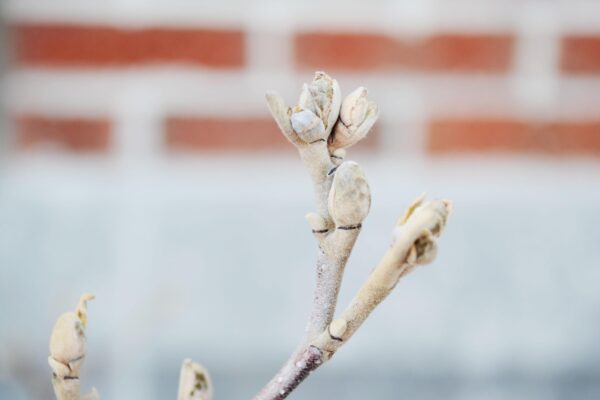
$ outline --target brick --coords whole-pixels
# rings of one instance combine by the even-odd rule
[[[125,66],[143,64],[178,63],[223,68],[239,68],[243,66],[245,46],[243,33],[237,30],[195,29],[173,28],[130,29],[100,26],[34,24],[24,24],[11,26],[13,59],[17,64],[26,65],[94,67]]]
[[[566,36],[561,41],[561,68],[562,72],[573,74],[600,74],[600,36]]]
[[[223,151],[283,149],[293,149],[292,145],[284,137],[271,117],[243,118],[201,116],[170,116],[165,121],[165,144],[168,149],[179,151]],[[367,138],[356,146],[357,149],[372,149],[378,144],[378,132],[376,128]]]
[[[600,120],[566,121],[526,121],[515,119],[434,119],[429,124],[427,134],[427,146],[428,152],[434,154],[458,152],[507,152],[568,154],[581,155],[585,154],[600,155]]]
[[[75,152],[105,152],[109,150],[110,145],[111,123],[107,118],[74,118],[52,117],[37,115],[19,115],[14,118],[17,144],[20,148],[25,149],[49,145],[56,146]]]
[[[302,69],[328,69],[373,70],[386,68],[393,65],[393,54],[397,51],[395,41],[388,37],[377,34],[324,33],[301,33],[294,37],[294,46],[295,64]]]
[[[512,61],[513,38],[508,35],[456,35],[447,34],[443,35],[437,35],[427,39],[413,50],[418,68],[434,71],[455,71],[501,73],[505,73],[509,71]]]
[[[166,146],[172,150],[200,151],[205,150],[254,150],[274,148],[283,148],[290,145],[280,132],[273,120],[269,118],[237,118],[198,116],[171,116],[165,122],[165,136]]]
[[[297,34],[294,39],[296,66],[300,69],[317,69],[363,71],[392,70],[397,68],[435,72],[472,72],[507,73],[511,66],[514,41],[513,36],[498,34],[439,34],[424,38],[397,38],[375,33],[344,33],[310,32]]]

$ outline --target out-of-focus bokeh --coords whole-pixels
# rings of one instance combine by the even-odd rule
[[[175,399],[180,361],[188,356],[208,366],[215,378],[217,398],[249,398],[270,378],[301,338],[312,295],[315,243],[302,215],[313,210],[311,185],[297,154],[280,134],[266,111],[264,91],[276,88],[291,105],[314,71],[323,69],[338,79],[345,94],[363,84],[381,107],[380,122],[365,143],[350,150],[350,158],[360,162],[370,180],[374,203],[347,269],[339,306],[346,305],[388,245],[392,226],[407,204],[423,191],[455,200],[455,208],[434,264],[420,269],[403,280],[351,341],[292,396],[299,399],[600,399],[600,2],[579,0],[257,1],[127,0],[3,0],[1,4],[0,233],[0,399],[52,399],[47,354],[52,323],[60,313],[74,307],[80,294],[89,290],[98,296],[90,305],[87,358],[82,385],[96,386],[105,399]]]

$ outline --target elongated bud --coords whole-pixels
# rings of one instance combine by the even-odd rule
[[[307,143],[312,143],[319,140],[325,140],[327,137],[323,123],[321,119],[311,111],[302,109],[300,107],[296,107],[293,111],[290,119],[293,130],[299,136],[301,140]]]
[[[273,92],[267,92],[266,98],[269,108],[281,131],[294,145],[300,145],[328,139],[338,119],[341,105],[341,92],[338,82],[323,72],[316,72],[311,84],[304,84],[297,106],[292,109],[286,106],[281,96]]]
[[[293,129],[290,122],[291,109],[285,105],[283,98],[278,94],[272,91],[268,91],[266,94],[267,105],[272,115],[281,131],[290,142],[297,144],[301,142],[300,139]]]
[[[445,226],[447,219],[453,208],[452,203],[448,200],[435,200],[425,201],[425,194],[421,194],[407,209],[405,213],[397,223],[393,236],[394,240],[408,229],[412,231],[427,232],[431,233],[432,237],[438,237]]]
[[[333,321],[332,321],[329,327],[329,333],[332,338],[337,339],[341,339],[347,328],[347,321],[343,319],[337,319]]]
[[[342,160],[345,158],[347,153],[345,149],[340,148],[335,150],[331,153],[331,157],[334,158]]]
[[[209,373],[204,367],[199,364],[187,359],[183,362],[180,374],[180,379],[178,396],[178,400],[211,400],[213,396],[213,385]]]
[[[311,111],[322,120],[327,138],[329,136],[338,118],[341,104],[341,91],[337,80],[333,79],[323,71],[317,71],[311,83],[303,86],[298,105],[302,108]]]
[[[335,223],[337,228],[344,229],[358,228],[367,215],[369,211],[371,201],[370,190],[366,177],[357,163],[350,161],[345,161],[336,169],[328,200],[328,206],[330,214]]]
[[[434,237],[438,237],[441,233],[446,224],[447,218],[453,207],[451,202],[447,200],[438,200],[424,201],[424,197],[420,196],[415,203],[412,204],[405,215],[399,222],[401,226],[408,225],[409,222],[414,225],[421,226],[421,229],[429,231]]]
[[[320,215],[316,213],[309,213],[305,216],[314,234],[319,234],[326,233],[330,228],[327,221]]]
[[[346,156],[346,150],[344,149],[337,149],[330,154],[331,160],[334,166],[336,167],[343,163]]]
[[[87,302],[95,297],[90,294],[84,294],[81,298],[75,312],[67,312],[63,314],[57,319],[52,332],[50,340],[50,355],[49,362],[54,372],[58,376],[65,376],[78,377],[79,373],[85,354],[85,346],[86,340],[84,331],[87,321]]]
[[[335,149],[349,147],[366,137],[372,127],[378,118],[379,112],[377,105],[373,102],[367,99],[367,89],[363,87],[359,87],[345,97],[341,105],[340,118],[334,129],[333,133],[330,137],[330,148]]]
[[[359,87],[345,97],[342,103],[340,113],[340,119],[346,127],[352,127],[359,126],[365,119],[368,109],[369,103],[367,99],[368,90],[364,87]]]
[[[298,106],[304,109],[309,110],[320,117],[321,117],[322,110],[317,105],[312,95],[309,85],[305,83],[303,86],[298,102]]]

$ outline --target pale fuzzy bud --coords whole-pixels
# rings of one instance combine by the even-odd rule
[[[371,201],[370,190],[367,180],[359,165],[353,161],[348,161],[341,164],[336,170],[328,200],[328,206],[330,214],[335,223],[338,228],[358,227],[367,215],[369,211]]]
[[[306,143],[312,143],[319,140],[324,140],[327,138],[322,120],[312,112],[309,110],[305,110],[298,107],[294,109],[290,119],[292,127],[298,136]]]
[[[321,118],[321,109],[317,105],[312,95],[308,85],[305,83],[303,86],[298,102],[298,106],[305,110],[309,110]]]
[[[267,105],[280,130],[289,141],[296,145],[301,143],[300,139],[293,129],[290,122],[291,109],[285,105],[283,98],[275,92],[269,91],[266,94]]]
[[[341,90],[337,81],[323,72],[316,72],[312,82],[308,85],[304,84],[299,101],[299,106],[305,109],[310,110],[322,120],[325,128],[326,137],[329,136],[338,118],[341,104]]]
[[[341,107],[340,118],[334,129],[333,134],[329,136],[330,148],[334,149],[350,147],[367,136],[377,119],[379,114],[378,106],[374,102],[367,100],[367,89],[363,87],[359,87],[343,99]]]
[[[334,338],[341,339],[346,331],[347,327],[347,321],[343,319],[337,319],[332,322],[331,323],[329,327],[329,332],[330,336]]]
[[[93,295],[85,294],[81,298],[75,312],[67,312],[63,314],[57,319],[52,332],[50,340],[50,357],[53,361],[70,367],[69,375],[77,377],[85,355],[85,345],[86,341],[84,329],[87,322],[87,301],[94,299]],[[62,375],[63,370],[51,362],[49,363],[57,375]]]
[[[421,225],[423,230],[429,231],[433,236],[438,237],[441,233],[447,221],[447,218],[453,208],[452,203],[448,200],[439,200],[423,201],[423,197],[419,199],[421,200],[416,204],[413,203],[412,207],[409,207],[408,215],[405,215],[401,221],[400,220],[401,225],[406,225],[410,222],[414,225]]]
[[[342,103],[340,113],[340,119],[346,127],[352,127],[360,125],[365,119],[368,109],[369,103],[367,99],[368,90],[364,87],[359,87],[345,97]]]
[[[346,150],[344,149],[335,149],[331,154],[331,160],[334,165],[334,166],[338,167],[344,160],[346,156]]]
[[[204,367],[197,363],[193,362],[189,359],[185,359],[180,372],[180,380],[179,385],[178,400],[210,400],[213,396],[213,385],[209,373]]]
[[[347,153],[345,149],[341,148],[339,149],[337,149],[332,152],[331,155],[334,158],[341,159],[343,160],[346,156]]]
[[[48,363],[52,370],[53,374],[54,375],[60,378],[62,378],[66,376],[68,376],[72,373],[69,365],[62,362],[55,360],[52,356],[48,356]]]
[[[316,213],[309,213],[305,216],[314,234],[315,233],[325,233],[329,228],[327,220],[320,215]]]

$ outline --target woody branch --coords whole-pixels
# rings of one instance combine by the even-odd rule
[[[312,178],[315,194],[317,212],[308,214],[307,218],[319,245],[316,267],[316,285],[311,313],[306,332],[297,349],[270,382],[255,396],[255,400],[283,399],[303,381],[310,373],[332,357],[336,350],[350,338],[372,311],[390,292],[402,276],[413,270],[415,266],[432,262],[436,252],[436,238],[441,232],[451,208],[451,203],[444,200],[425,202],[423,195],[411,205],[394,230],[394,241],[378,265],[372,272],[351,303],[338,319],[333,320],[345,266],[370,207],[370,192],[367,180],[357,163],[344,160],[346,149],[361,140],[366,136],[378,117],[378,106],[367,98],[367,90],[360,86],[342,100],[338,82],[322,72],[317,72],[311,84],[304,86],[297,105],[291,108],[286,106],[282,98],[273,92],[267,93],[267,101],[272,114],[285,137],[296,146]]]

